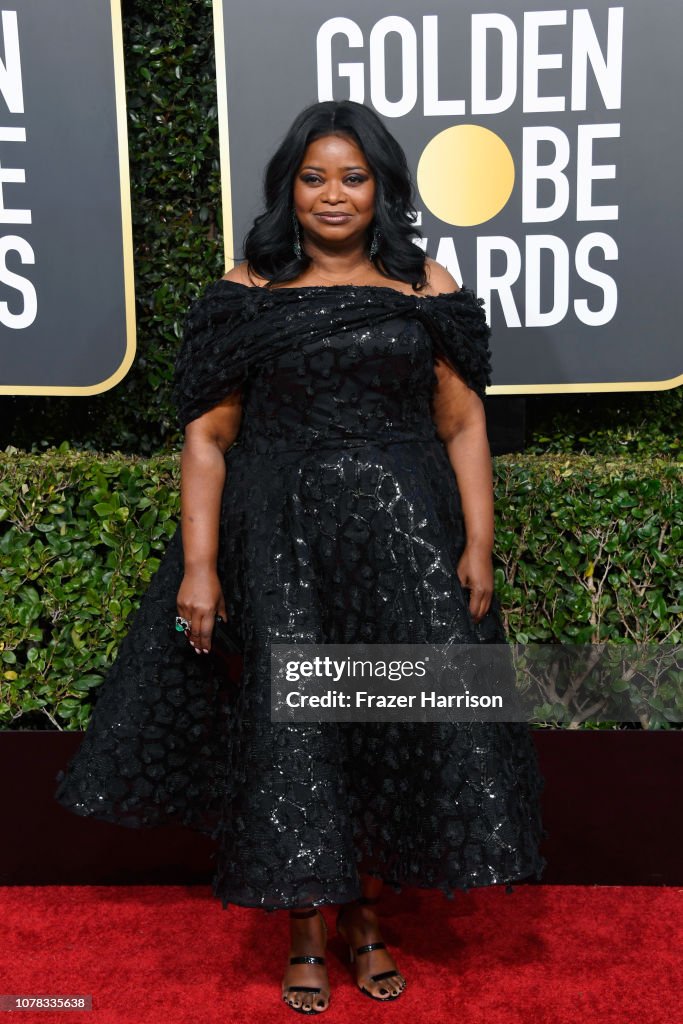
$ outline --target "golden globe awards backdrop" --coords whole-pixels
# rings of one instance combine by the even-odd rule
[[[44,0],[18,0],[0,5],[0,329],[0,394],[94,394],[111,388],[126,375],[135,354],[134,289],[120,7],[118,0],[73,0],[48,4]]]
[[[246,5],[213,0],[227,269],[241,256],[242,239],[259,207],[262,169],[299,109],[315,101],[348,98],[370,105],[405,148],[418,187],[417,205],[428,253],[484,299],[493,331],[494,381],[489,394],[666,389],[683,383],[683,353],[677,297],[680,293],[677,225],[681,218],[683,64],[679,52],[683,29],[683,2],[632,0],[621,5],[596,0],[574,7],[511,0],[498,4],[441,0],[418,6],[408,0],[295,0],[289,4],[252,0]]]

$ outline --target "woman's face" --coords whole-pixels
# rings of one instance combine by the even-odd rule
[[[363,152],[354,141],[344,136],[328,135],[315,140],[308,147],[295,177],[293,193],[294,209],[305,234],[312,240],[327,245],[337,243],[347,244],[355,239],[363,243],[369,226],[374,219],[375,180]]]

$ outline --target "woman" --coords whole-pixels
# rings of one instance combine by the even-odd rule
[[[528,728],[522,723],[273,723],[270,719],[270,643],[452,643],[507,642],[492,581],[493,487],[482,397],[490,377],[488,329],[480,302],[413,243],[417,236],[410,176],[402,149],[370,110],[351,101],[311,105],[298,116],[266,169],[265,208],[245,239],[245,262],[208,287],[189,312],[175,374],[175,395],[185,439],[181,462],[181,521],[104,682],[83,744],[56,794],[65,807],[122,824],[150,826],[179,821],[219,839],[213,889],[224,905],[289,910],[291,946],[281,994],[299,1012],[324,1012],[331,999],[324,957],[327,928],[319,905],[340,904],[336,928],[349,945],[358,989],[378,1001],[396,999],[407,985],[381,935],[376,907],[382,884],[461,889],[541,875],[540,776]],[[217,614],[239,635],[245,656],[239,686],[228,684],[211,652]],[[187,637],[170,632],[174,614]]]

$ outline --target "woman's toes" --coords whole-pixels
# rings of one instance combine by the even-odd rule
[[[397,996],[402,990],[404,985],[396,982],[393,980],[385,980],[380,982],[376,982],[373,990],[373,994],[383,999],[386,999]]]
[[[299,993],[293,992],[288,994],[283,994],[283,1000],[293,1007],[308,1013],[318,1013],[327,1010],[329,1001],[327,994],[315,993]]]

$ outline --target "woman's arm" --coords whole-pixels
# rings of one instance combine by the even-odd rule
[[[200,417],[187,424],[181,459],[181,526],[184,560],[184,577],[177,596],[177,612],[191,623],[190,640],[197,651],[210,651],[215,614],[227,619],[224,599],[217,573],[218,539],[221,498],[225,482],[225,468],[224,453],[236,438],[240,428],[242,412],[241,394],[235,393]]]
[[[493,575],[492,556],[494,537],[493,473],[483,403],[479,397],[451,367],[438,358],[433,365],[437,381],[433,396],[433,416],[438,436],[443,442],[456,477],[461,497],[466,536],[466,545],[457,567],[458,576],[464,586],[469,586],[471,590],[469,609],[476,623],[488,612],[493,592]],[[427,257],[426,264],[429,294],[436,294],[460,291],[457,282],[443,266]]]
[[[471,587],[470,611],[476,623],[488,612],[493,592],[493,577],[492,556],[494,537],[493,472],[483,402],[444,361],[437,360],[434,365],[437,382],[433,395],[433,416],[438,436],[444,444],[452,467],[455,473],[461,497],[466,535],[466,546],[457,568],[462,585]]]

